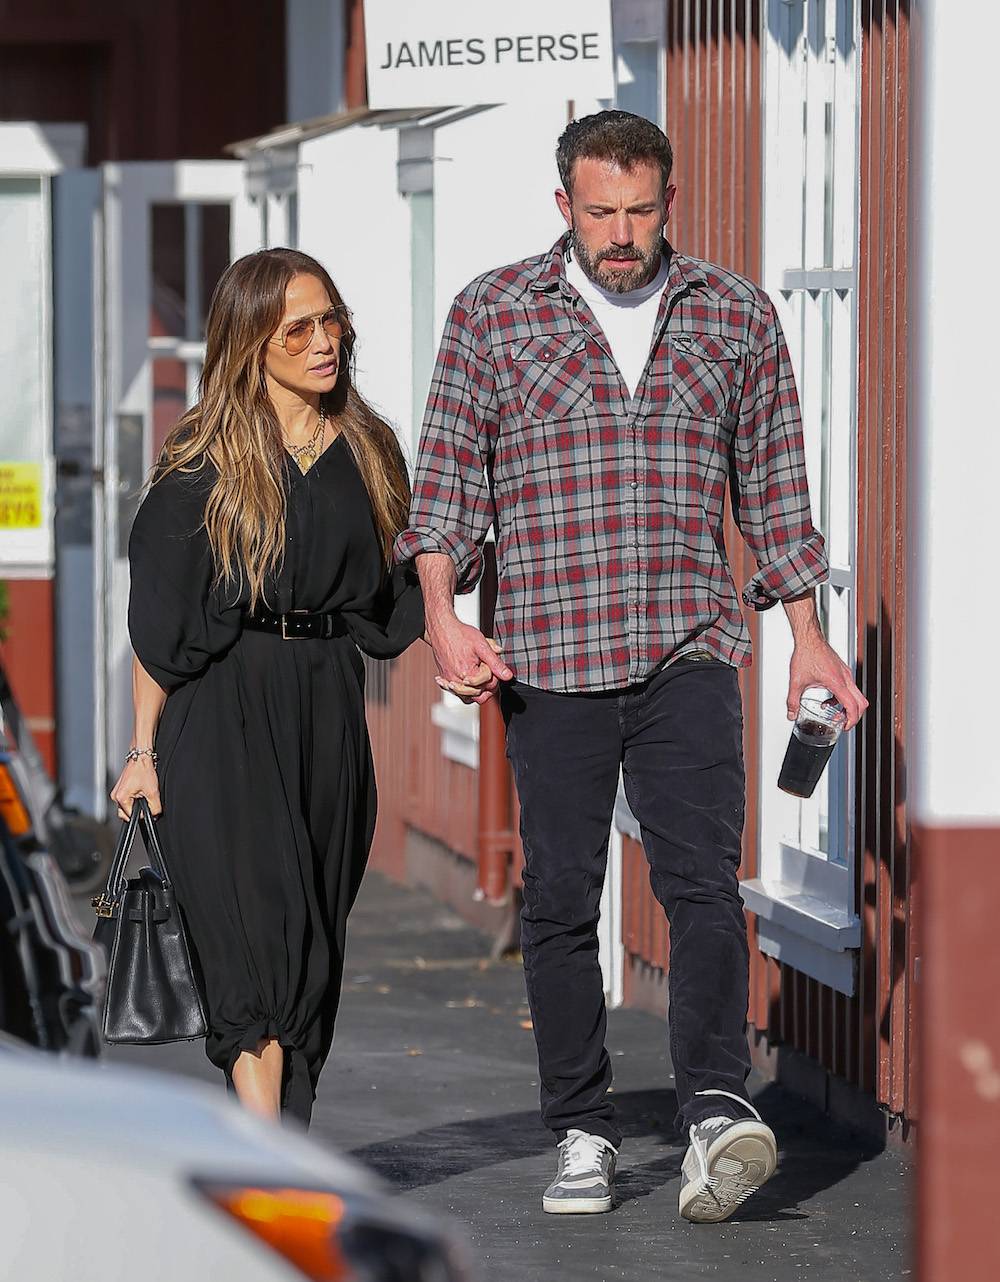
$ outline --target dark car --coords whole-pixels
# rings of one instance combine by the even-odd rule
[[[28,776],[14,746],[0,725],[0,1030],[45,1050],[90,1055],[99,1053],[99,1013],[106,973],[103,952],[84,935],[75,920],[65,879],[59,865],[39,840],[33,818]]]

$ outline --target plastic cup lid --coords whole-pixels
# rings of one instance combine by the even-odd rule
[[[818,715],[833,723],[846,717],[846,710],[831,691],[825,687],[809,686],[803,692],[800,703],[800,716],[803,710],[810,716]]]

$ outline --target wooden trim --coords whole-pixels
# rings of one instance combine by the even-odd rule
[[[346,29],[344,83],[345,87],[345,108],[349,110],[367,105],[367,81],[365,32],[363,0],[345,0],[345,21]]]

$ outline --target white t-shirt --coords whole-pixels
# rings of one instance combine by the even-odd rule
[[[589,306],[609,343],[614,358],[630,396],[634,397],[648,358],[661,297],[667,281],[669,266],[666,257],[662,260],[660,270],[652,281],[641,289],[624,293],[609,292],[590,279],[570,252],[566,259],[566,278]]]

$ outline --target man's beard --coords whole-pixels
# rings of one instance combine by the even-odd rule
[[[642,288],[653,280],[660,269],[664,245],[662,232],[651,250],[645,252],[637,245],[609,247],[592,258],[573,227],[571,231],[571,245],[573,256],[590,279],[607,292],[626,293]],[[600,264],[611,259],[627,259],[638,258],[638,262],[633,269],[605,274],[599,272]]]

